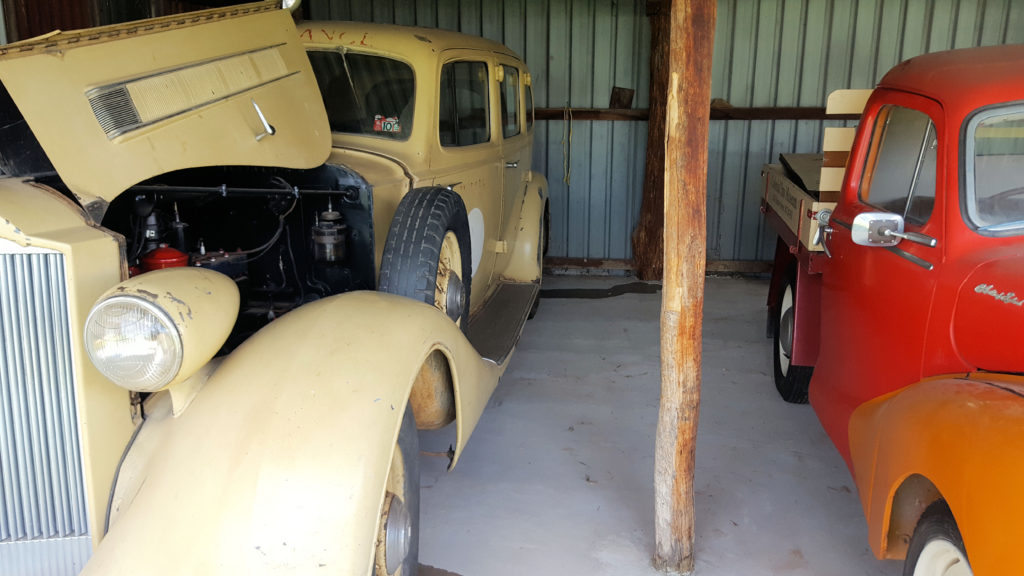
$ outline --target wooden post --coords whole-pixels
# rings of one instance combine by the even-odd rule
[[[662,278],[664,211],[664,188],[665,166],[664,148],[665,138],[665,116],[669,71],[668,57],[670,22],[668,0],[647,0],[647,13],[651,22],[651,38],[648,135],[646,152],[644,184],[640,218],[632,237],[634,268],[638,277],[643,280],[658,280]]]
[[[705,112],[710,104],[711,67],[717,0],[671,0],[668,68],[670,72],[667,94],[664,191],[664,279],[661,324],[661,352],[662,382],[655,455],[655,495],[656,547],[654,563],[658,569],[683,574],[692,574],[694,563],[693,473],[700,392],[703,302],[706,250],[706,181],[709,120]]]

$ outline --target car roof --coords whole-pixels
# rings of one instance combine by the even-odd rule
[[[423,55],[426,48],[437,54],[445,50],[456,49],[474,49],[504,54],[522,60],[515,52],[502,44],[482,37],[446,30],[418,27],[347,21],[304,21],[297,24],[300,40],[307,45],[348,47],[408,55]]]
[[[879,84],[879,88],[891,88],[921,94],[939,102],[948,113],[964,116],[983,106],[997,103],[1024,100],[1024,74],[1020,73],[1024,65],[1024,44],[995,46],[961,49],[926,54],[909,59],[897,65],[885,75]]]

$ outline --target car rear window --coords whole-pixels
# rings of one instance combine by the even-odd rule
[[[439,101],[439,138],[442,146],[449,147],[466,146],[487,142],[490,138],[488,79],[488,67],[484,62],[459,61],[446,64],[442,67]]]
[[[408,138],[413,126],[415,83],[413,70],[408,64],[389,58],[361,53],[329,51],[309,51],[308,55],[323,99],[332,131],[353,134],[368,135],[401,140]]]
[[[504,72],[504,77],[502,82],[501,101],[501,106],[503,137],[508,138],[520,134],[519,121],[519,74],[516,68],[509,66],[503,66]]]

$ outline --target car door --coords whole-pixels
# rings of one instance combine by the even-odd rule
[[[530,139],[525,124],[523,88],[530,89],[524,85],[525,74],[520,63],[506,56],[500,56],[498,60],[500,69],[499,80],[501,123],[501,138],[503,165],[502,238],[510,243],[515,237],[515,228],[518,224],[523,195],[527,184],[525,176],[529,171],[532,159],[531,154]],[[497,269],[501,270],[510,256],[506,253],[499,255]]]
[[[493,59],[489,53],[473,50],[449,50],[444,53],[440,68],[438,108],[438,148],[431,156],[432,181],[435,185],[450,186],[459,193],[465,204],[469,222],[472,254],[471,314],[481,306],[488,296],[500,232],[502,179],[501,128],[498,118],[497,78]]]
[[[832,231],[826,241],[832,255],[822,277],[822,316],[820,351],[810,388],[810,400],[832,440],[850,464],[847,427],[850,413],[863,402],[919,380],[921,375],[922,358],[931,300],[942,263],[943,246],[940,240],[935,248],[906,240],[889,247],[855,245],[850,229],[857,215],[869,212],[897,213],[905,219],[905,231],[942,239],[944,197],[935,191],[945,178],[941,107],[933,100],[901,92],[879,90],[869,103],[862,121],[872,128],[857,141],[842,197],[830,221]]]

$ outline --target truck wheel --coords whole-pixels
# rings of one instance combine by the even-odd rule
[[[419,491],[420,487],[418,460],[418,437],[411,404],[406,407],[387,478],[385,499],[381,509],[379,527],[375,545],[374,576],[415,576],[418,568]]]
[[[401,201],[394,215],[384,248],[378,287],[380,291],[406,296],[436,306],[465,331],[467,327],[471,281],[471,250],[468,220],[464,203],[458,194],[448,188],[423,188],[411,191]]]
[[[791,359],[794,341],[795,282],[791,275],[787,280],[777,307],[777,315],[773,333],[774,355],[774,378],[776,387],[780,395],[786,402],[802,404],[808,402],[808,389],[813,371],[813,367],[791,365]]]
[[[960,533],[947,503],[943,499],[930,504],[921,517],[910,541],[903,572],[904,576],[973,576]]]

